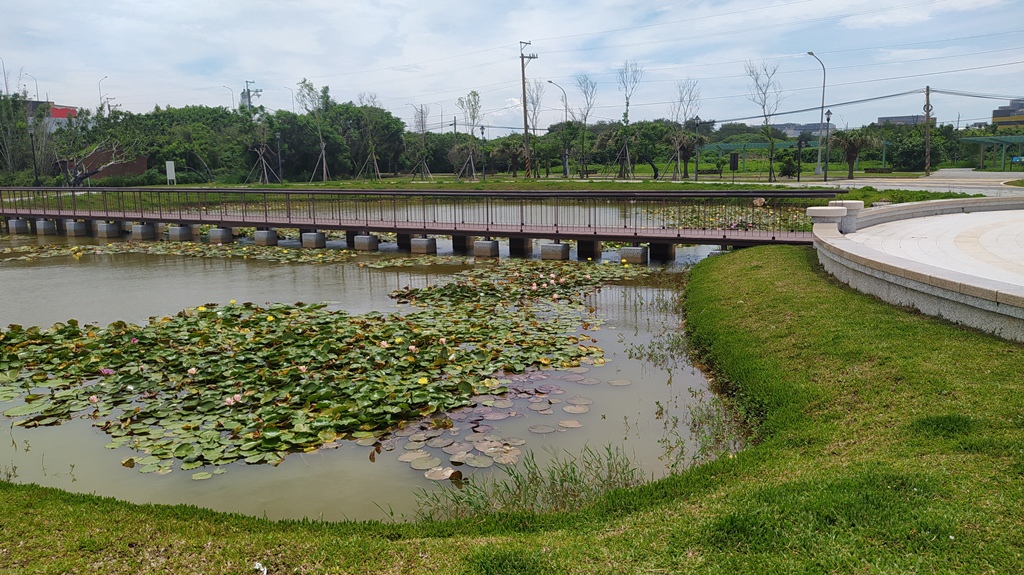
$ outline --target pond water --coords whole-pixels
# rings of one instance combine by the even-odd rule
[[[178,470],[166,475],[146,474],[122,467],[121,461],[135,453],[128,448],[104,449],[110,438],[82,418],[54,427],[27,429],[11,426],[12,419],[0,416],[6,438],[0,438],[0,478],[14,474],[13,480],[144,503],[189,503],[213,509],[273,518],[378,519],[409,517],[415,512],[417,489],[437,489],[437,484],[399,460],[405,439],[380,452],[345,441],[337,448],[290,455],[279,466],[232,464],[227,473],[205,481],[193,481],[191,473]],[[359,266],[357,262],[328,265],[294,264],[130,254],[0,263],[0,325],[14,324],[47,326],[71,318],[102,325],[118,320],[143,324],[149,317],[173,314],[184,308],[209,303],[244,302],[332,302],[330,307],[355,313],[408,310],[387,296],[394,289],[440,282],[458,268],[413,267],[377,269]],[[678,329],[679,320],[666,307],[675,294],[669,289],[640,286],[609,286],[593,296],[591,303],[606,323],[594,335],[606,354],[606,365],[586,367],[586,374],[551,370],[536,373],[534,383],[557,386],[549,397],[564,400],[547,415],[529,409],[526,399],[517,399],[514,418],[482,422],[493,427],[489,433],[526,440],[520,449],[533,451],[541,463],[555,454],[577,454],[586,447],[621,446],[651,478],[665,475],[669,461],[665,450],[683,445],[692,453],[695,448],[684,427],[673,426],[674,416],[686,421],[688,409],[708,387],[701,373],[683,362],[659,369],[629,356],[632,346],[647,344],[665,332]],[[579,395],[593,400],[588,413],[570,415],[559,410],[569,398]],[[711,248],[680,249],[679,262],[700,260]],[[553,433],[533,434],[528,428],[543,423],[559,430]],[[581,424],[581,428],[561,428],[558,421],[572,418]],[[15,237],[0,245],[49,241]],[[500,473],[496,467],[475,473]],[[368,260],[389,255],[360,256]]]

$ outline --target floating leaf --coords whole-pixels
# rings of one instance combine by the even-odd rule
[[[576,420],[563,420],[559,422],[559,426],[566,428],[577,428],[581,427],[581,423]]]
[[[545,434],[555,432],[557,428],[547,425],[535,425],[528,427],[529,431],[539,434]]]
[[[197,481],[209,479],[212,477],[212,473],[203,471],[205,472],[198,472],[192,475],[192,479]]]
[[[420,470],[426,470],[440,465],[441,461],[439,458],[433,457],[424,457],[415,459],[409,464],[413,469]]]

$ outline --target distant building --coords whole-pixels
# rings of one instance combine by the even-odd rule
[[[59,126],[66,124],[72,118],[77,116],[77,108],[68,106],[57,105],[52,102],[44,101],[29,100],[25,102],[27,115],[33,119],[38,109],[44,106],[48,106],[49,113],[47,117],[48,121],[44,123],[49,131],[53,131]]]
[[[801,133],[806,132],[816,135],[820,126],[824,134],[825,129],[825,125],[816,123],[808,124],[785,123],[773,125],[774,128],[784,133],[789,138],[798,137]],[[836,126],[828,122],[828,131],[836,131]]]
[[[925,115],[906,115],[904,116],[898,116],[878,117],[876,124],[881,125],[889,124],[892,125],[917,125],[925,123]],[[932,117],[930,120],[932,126],[936,126],[936,118]]]
[[[992,123],[999,128],[1006,128],[1018,126],[1024,126],[1024,99],[1015,99],[1010,101],[1009,105],[1000,107],[992,112]]]

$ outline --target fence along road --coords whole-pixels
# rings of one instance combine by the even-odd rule
[[[6,219],[131,221],[148,223],[207,224],[226,227],[289,228],[413,234],[608,241],[747,246],[766,243],[811,244],[811,222],[805,215],[806,207],[823,204],[845,190],[748,192],[744,191],[684,191],[634,192],[599,190],[570,192],[492,191],[336,190],[177,188],[0,188],[0,215]]]

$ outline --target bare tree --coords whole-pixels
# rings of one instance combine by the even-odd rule
[[[546,83],[539,79],[532,79],[527,84],[527,102],[529,114],[529,122],[533,129],[534,136],[537,136],[537,131],[542,100],[546,90]]]
[[[430,107],[422,104],[415,108],[414,125],[416,131],[420,134],[421,138],[420,149],[418,155],[417,165],[413,169],[414,181],[417,173],[424,181],[429,177],[432,179],[426,160],[426,148],[425,135],[427,131],[428,122],[430,111]]]
[[[465,97],[459,97],[455,105],[463,112],[464,120],[467,125],[467,128],[472,138],[480,118],[480,97],[477,91],[473,90]]]
[[[745,72],[751,81],[747,98],[761,109],[763,120],[762,130],[769,143],[769,182],[775,182],[774,162],[775,140],[772,130],[771,121],[778,109],[781,101],[782,86],[775,78],[779,64],[770,64],[763,61],[759,64],[749,61],[745,63]]]
[[[677,82],[675,97],[670,106],[670,118],[676,126],[674,131],[670,138],[675,150],[675,164],[673,179],[688,178],[688,162],[695,147],[699,144],[697,135],[689,136],[685,131],[686,122],[696,115],[700,107],[700,91],[697,80],[690,78]],[[680,162],[684,163],[682,173],[680,174]]]
[[[629,122],[629,108],[631,98],[639,86],[644,74],[643,66],[634,60],[624,61],[622,66],[618,69],[616,74],[619,91],[624,95],[625,101],[625,110],[623,116],[623,124],[628,126]]]
[[[297,97],[301,106],[312,120],[319,140],[320,148],[320,154],[313,172],[315,173],[317,167],[321,167],[322,181],[326,182],[329,178],[326,156],[326,142],[324,134],[325,116],[330,102],[329,89],[326,85],[318,92],[312,83],[305,78],[297,84],[299,88]]]
[[[576,76],[576,87],[583,97],[583,106],[572,111],[573,119],[582,123],[581,138],[581,177],[585,177],[587,169],[586,139],[587,125],[588,119],[596,100],[596,96],[597,84],[586,74],[580,74]]]

